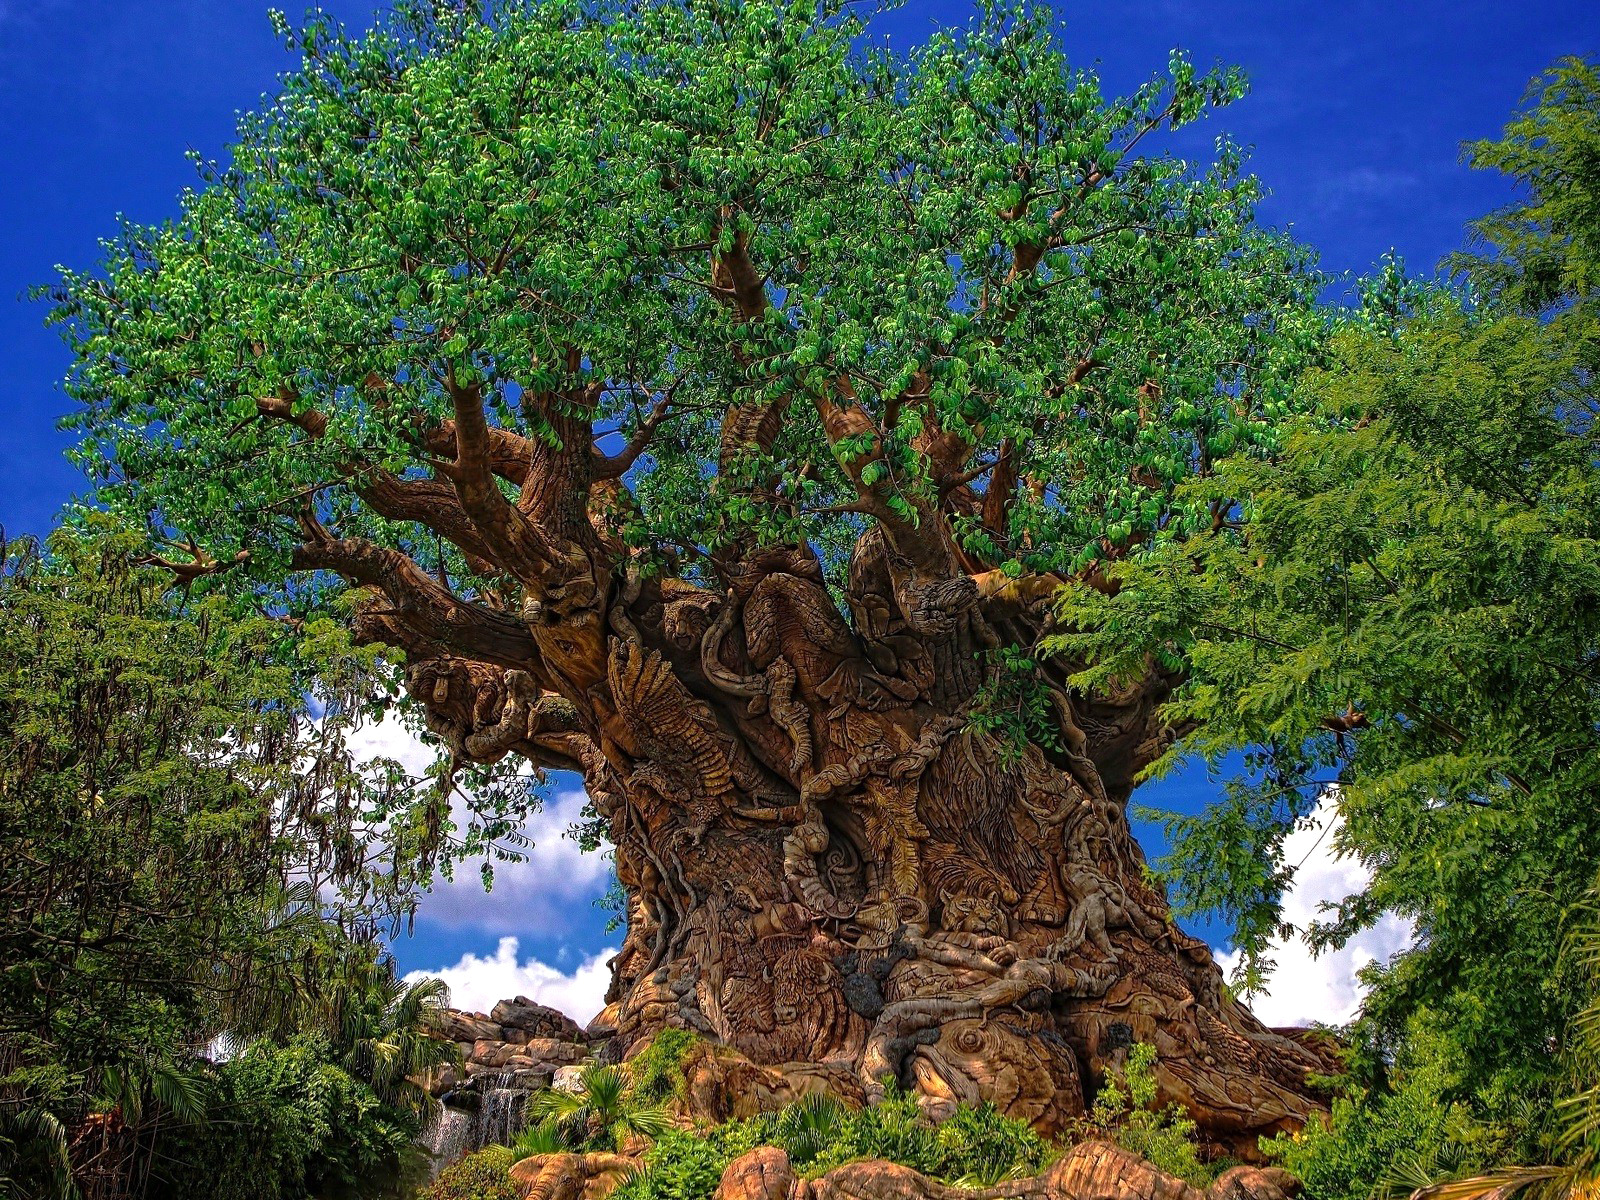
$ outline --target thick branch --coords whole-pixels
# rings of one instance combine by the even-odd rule
[[[524,405],[536,410],[555,437],[532,442],[528,472],[515,507],[545,535],[551,558],[560,555],[553,547],[576,543],[588,550],[595,549],[594,531],[588,516],[588,498],[594,478],[594,465],[592,415],[605,385],[598,381],[560,393],[525,394]],[[581,369],[582,355],[576,347],[569,349],[567,371],[574,375]]]
[[[452,371],[444,381],[455,411],[456,456],[453,464],[438,468],[449,477],[462,506],[487,546],[493,550],[492,558],[504,569],[529,582],[541,579],[558,555],[543,531],[500,492],[491,463],[491,438],[479,386],[458,384]]]
[[[1019,477],[1015,442],[1008,437],[1002,441],[999,451],[999,456],[985,494],[982,509],[982,522],[988,529],[1001,533],[1005,531],[1010,507]]]
[[[495,569],[493,552],[463,509],[452,485],[442,480],[404,480],[388,472],[375,472],[357,485],[357,493],[375,511],[385,518],[421,524],[454,544],[473,560],[473,568],[483,573],[490,573]]]
[[[502,427],[486,427],[488,442],[486,456],[490,472],[520,487],[526,482],[534,444],[533,440]],[[456,421],[447,420],[427,432],[423,439],[422,446],[438,458],[453,460],[457,457]]]
[[[508,667],[527,669],[541,659],[527,627],[510,615],[458,599],[406,555],[363,539],[339,538],[315,533],[293,552],[292,565],[296,570],[330,570],[349,580],[381,589],[393,605],[393,615],[421,636],[466,656]]]

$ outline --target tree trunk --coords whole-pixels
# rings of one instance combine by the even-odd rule
[[[1163,1100],[1183,1103],[1218,1145],[1250,1151],[1256,1135],[1296,1127],[1317,1108],[1305,1080],[1330,1065],[1314,1046],[1268,1030],[1227,994],[1208,947],[1175,927],[1124,816],[1133,774],[1167,744],[1156,711],[1171,685],[1158,671],[1113,697],[1080,698],[1046,681],[1060,747],[1008,744],[970,719],[987,671],[984,650],[1035,637],[1042,618],[995,580],[965,576],[911,589],[887,539],[874,530],[858,544],[842,611],[809,550],[769,551],[725,570],[733,585],[723,595],[677,580],[643,581],[634,573],[582,590],[577,610],[541,606],[530,622],[544,670],[562,694],[538,693],[523,673],[447,657],[414,657],[410,684],[457,752],[482,760],[514,749],[543,762],[580,767],[596,811],[609,822],[629,922],[609,995],[622,1049],[665,1027],[687,1028],[730,1045],[757,1064],[817,1063],[853,1073],[870,1096],[895,1080],[937,1111],[980,1099],[1050,1132],[1082,1114],[1102,1075],[1135,1041],[1155,1045]]]

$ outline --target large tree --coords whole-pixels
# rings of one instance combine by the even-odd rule
[[[1265,1028],[1225,992],[1208,948],[1173,925],[1123,813],[1135,777],[1169,741],[1159,711],[1175,677],[1153,658],[1131,681],[1091,693],[1066,686],[1071,663],[1036,660],[1053,591],[1068,579],[1103,586],[1103,567],[1151,542],[1226,521],[1227,505],[1177,502],[1177,481],[1271,442],[1294,368],[1318,337],[1304,252],[1253,223],[1259,190],[1226,140],[1206,166],[1149,153],[1150,142],[1242,94],[1240,77],[1173,58],[1167,74],[1117,100],[1065,60],[1048,11],[984,3],[968,32],[937,35],[907,58],[876,51],[845,3],[774,0],[542,3],[414,6],[361,40],[318,24],[289,35],[306,60],[166,227],[123,229],[98,272],[65,276],[59,312],[79,356],[71,387],[110,501],[130,505],[196,547],[181,569],[196,587],[222,582],[282,618],[342,603],[359,637],[402,652],[408,689],[459,770],[520,761],[581,772],[629,899],[612,994],[623,1046],[667,1024],[711,1033],[762,1064],[804,1060],[858,1075],[869,1093],[894,1074],[938,1105],[981,1095],[1048,1128],[1079,1112],[1089,1082],[1133,1040],[1155,1044],[1163,1093],[1190,1106],[1214,1137],[1241,1145],[1305,1117],[1317,1053]],[[418,820],[425,834],[449,829],[443,793]]]

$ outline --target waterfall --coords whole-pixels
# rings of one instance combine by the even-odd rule
[[[430,1178],[436,1177],[442,1169],[460,1158],[472,1148],[471,1144],[475,1133],[475,1123],[472,1115],[458,1109],[445,1106],[434,1121],[418,1139],[431,1156]]]
[[[482,1090],[476,1125],[475,1140],[477,1147],[498,1143],[509,1143],[520,1130],[523,1107],[529,1093],[525,1086],[519,1086],[516,1073],[507,1071],[497,1076],[491,1085]]]
[[[418,1139],[433,1157],[433,1175],[464,1155],[494,1144],[509,1144],[522,1130],[526,1101],[534,1091],[550,1082],[550,1075],[537,1072],[506,1070],[494,1074],[482,1073],[442,1097],[443,1107],[438,1119]]]

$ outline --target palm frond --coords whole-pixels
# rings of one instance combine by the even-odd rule
[[[584,1068],[580,1076],[581,1087],[590,1104],[602,1114],[610,1115],[621,1111],[630,1083],[629,1077],[623,1069],[614,1065],[592,1064]]]
[[[813,1093],[785,1107],[779,1115],[777,1126],[777,1138],[795,1161],[803,1163],[811,1161],[842,1134],[847,1109],[837,1098],[825,1093]]]
[[[1440,1176],[1446,1173],[1440,1169],[1439,1164],[1413,1150],[1397,1155],[1380,1178],[1374,1190],[1376,1195],[1397,1197],[1417,1195],[1424,1192],[1440,1183]]]
[[[667,1132],[673,1125],[671,1114],[665,1106],[649,1105],[648,1106],[628,1107],[623,1110],[616,1123],[628,1132],[652,1139],[658,1138]]]
[[[56,1115],[43,1108],[31,1107],[0,1114],[0,1195],[9,1195],[15,1181],[9,1177],[11,1171],[30,1162],[43,1168],[44,1182],[49,1189],[40,1200],[75,1200],[79,1193],[72,1177],[70,1153],[66,1127]]]
[[[1433,1184],[1411,1192],[1411,1200],[1487,1200],[1492,1197],[1496,1200],[1502,1200],[1533,1186],[1574,1178],[1571,1169],[1563,1167],[1513,1167],[1479,1176]]]
[[[538,1122],[550,1119],[560,1119],[568,1117],[587,1107],[587,1097],[582,1094],[545,1088],[532,1094],[527,1101],[526,1110],[530,1120]]]
[[[151,1094],[157,1102],[182,1124],[198,1124],[205,1121],[210,1097],[204,1077],[197,1072],[181,1069],[172,1063],[157,1063],[151,1071],[149,1082]]]
[[[524,1157],[561,1152],[571,1149],[555,1119],[545,1119],[524,1128],[512,1143],[512,1149]]]

